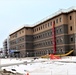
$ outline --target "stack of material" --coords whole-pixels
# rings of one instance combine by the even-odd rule
[[[12,71],[8,71],[4,69],[2,70],[0,70],[0,75],[23,75],[23,74],[11,72]]]

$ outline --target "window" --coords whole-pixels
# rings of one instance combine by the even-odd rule
[[[52,32],[51,30],[51,34],[52,36]]]
[[[47,33],[45,33],[45,36],[47,36]]]
[[[47,28],[47,24],[45,24],[45,28]]]
[[[40,36],[42,39],[42,34]]]
[[[42,30],[42,25],[41,28]]]
[[[38,27],[37,30],[38,32]]]
[[[38,40],[38,35],[37,38]]]
[[[61,19],[60,17],[60,21],[61,23]]]
[[[44,38],[44,33],[43,36]]]
[[[58,34],[58,29],[56,31]]]
[[[61,47],[61,53],[65,53],[65,52]]]
[[[40,31],[40,26],[39,29]]]
[[[72,26],[70,26],[70,30],[72,31]]]
[[[48,22],[48,26],[49,28],[49,24]]]
[[[44,43],[47,45],[47,42]]]
[[[58,23],[58,19],[56,19],[56,23]]]
[[[21,41],[21,37],[19,40]]]
[[[70,20],[72,20],[72,16],[70,16]]]
[[[61,36],[60,41],[61,42],[63,42],[63,38]]]
[[[34,32],[36,32],[36,29],[34,29]]]
[[[19,32],[20,34],[22,33],[20,32]]]
[[[24,33],[24,30],[22,30],[22,33]]]
[[[24,37],[22,39],[24,42]]]
[[[40,34],[39,37],[40,39]]]
[[[54,26],[55,25],[55,21],[53,21]]]
[[[48,41],[48,45],[50,45],[50,41]]]
[[[62,28],[60,28],[60,32],[62,32]]]
[[[52,22],[50,22],[51,27],[52,26]]]
[[[73,41],[73,37],[71,37],[71,43]]]
[[[53,41],[51,41],[51,44],[53,44]]]
[[[44,24],[43,27],[44,29]]]
[[[24,45],[21,46],[24,48]]]
[[[59,39],[57,39],[57,43],[59,43]]]
[[[36,33],[36,28],[35,31]]]
[[[73,48],[72,46],[71,50],[75,49]]]
[[[49,37],[49,33],[48,31],[48,35]]]

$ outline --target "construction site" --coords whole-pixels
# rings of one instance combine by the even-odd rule
[[[76,75],[76,5],[76,1],[74,0],[51,0],[53,1],[49,0],[1,0],[0,3],[0,37],[0,75]],[[68,8],[69,7],[71,8]]]

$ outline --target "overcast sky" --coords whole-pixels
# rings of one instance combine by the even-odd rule
[[[60,9],[66,9],[73,6],[76,6],[76,0],[0,0],[0,48],[3,47],[3,42],[9,35],[12,31],[20,27],[21,26],[23,26],[25,24],[29,24],[31,25],[50,15],[54,13]]]

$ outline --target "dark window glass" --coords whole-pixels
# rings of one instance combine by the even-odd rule
[[[57,28],[57,32],[58,34],[58,30]]]
[[[62,32],[62,28],[60,28],[60,32]]]
[[[72,26],[70,26],[70,30],[72,31]]]
[[[53,21],[54,26],[55,25],[55,21]]]
[[[70,16],[70,20],[72,20],[72,16]]]
[[[71,37],[71,41],[73,41],[73,37]]]
[[[56,23],[58,23],[58,19],[56,19]]]
[[[51,27],[52,26],[52,22],[50,22]]]
[[[45,28],[47,28],[47,24],[45,24]]]
[[[61,19],[60,17],[60,21],[61,23]]]
[[[49,28],[49,24],[48,22],[48,26]]]
[[[38,32],[38,27],[37,30]]]

